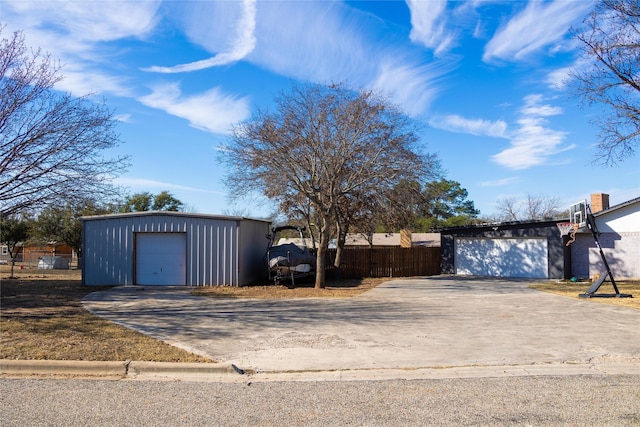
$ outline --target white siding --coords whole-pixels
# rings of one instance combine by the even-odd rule
[[[640,203],[636,203],[613,210],[612,212],[596,217],[596,225],[600,233],[608,233],[612,232],[619,233],[629,233],[640,232]]]

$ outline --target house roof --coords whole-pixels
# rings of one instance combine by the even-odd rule
[[[599,216],[608,214],[612,212],[626,207],[632,205],[639,203],[640,203],[640,197],[636,197],[636,198],[630,200],[610,207],[601,211],[594,213],[593,212],[594,217],[599,217]]]
[[[412,246],[440,246],[440,233],[411,233]],[[401,239],[400,237],[400,233],[373,233],[373,246],[400,246]],[[345,246],[369,246],[368,240],[363,236],[359,234],[348,234],[345,242]]]
[[[520,228],[553,226],[560,222],[568,221],[568,218],[558,218],[554,219],[549,218],[542,220],[517,221],[486,223],[444,228],[441,230],[441,234],[454,234],[468,230],[495,229],[493,230],[502,229],[509,229]]]

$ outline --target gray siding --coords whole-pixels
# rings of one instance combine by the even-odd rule
[[[240,279],[241,283],[246,284],[268,277],[266,264],[264,258],[267,249],[268,241],[266,235],[270,233],[269,225],[258,221],[244,221],[241,227],[239,244],[240,268]]]
[[[257,250],[257,242],[261,236],[263,240],[269,229],[269,222],[238,218],[159,213],[129,214],[83,218],[83,283],[89,285],[135,285],[134,257],[135,251],[135,233],[141,232],[172,233],[186,233],[187,246],[186,255],[186,284],[193,286],[218,285],[244,285],[258,279],[258,271],[255,267]],[[260,250],[264,253],[264,242]]]
[[[615,280],[627,280],[640,278],[640,233],[634,232],[622,233],[602,233],[598,238]],[[605,274],[606,270],[592,234],[582,233],[576,236],[575,242],[571,244],[572,258],[572,272],[575,277],[583,279]]]

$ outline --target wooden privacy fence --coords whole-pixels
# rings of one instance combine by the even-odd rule
[[[329,276],[339,274],[343,278],[382,277],[395,277],[428,276],[440,274],[440,248],[418,246],[409,248],[394,247],[376,248],[348,248],[343,250],[342,266],[339,273],[333,266],[336,254],[335,248],[328,250],[326,261],[326,271]]]

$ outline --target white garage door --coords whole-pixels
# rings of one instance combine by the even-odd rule
[[[546,238],[535,239],[509,238],[492,239],[484,238],[455,238],[455,254],[456,274],[501,277],[548,278],[548,250]]]
[[[186,285],[186,233],[136,233],[136,284],[141,285]]]

